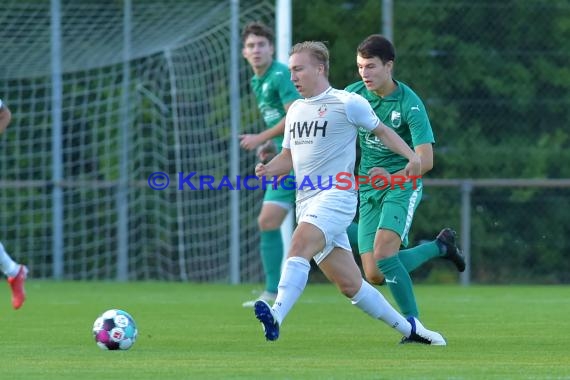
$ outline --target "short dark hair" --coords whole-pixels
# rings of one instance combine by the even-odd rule
[[[266,37],[273,46],[274,42],[274,34],[273,30],[263,23],[258,21],[254,21],[248,23],[243,29],[241,37],[244,44],[248,36],[252,34],[257,36]]]
[[[395,50],[393,45],[388,39],[383,36],[379,34],[374,34],[369,36],[360,43],[357,49],[357,54],[364,58],[371,58],[378,57],[384,64],[390,61],[395,61]]]

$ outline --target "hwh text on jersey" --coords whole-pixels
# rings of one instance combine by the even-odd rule
[[[326,128],[328,123],[325,119],[324,124],[319,122],[319,120],[308,122],[309,121],[299,122],[293,122],[291,126],[289,131],[291,134],[292,138],[296,138],[311,137],[316,137],[318,132],[321,131],[321,136],[324,137],[326,136]]]

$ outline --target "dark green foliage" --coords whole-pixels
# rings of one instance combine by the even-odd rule
[[[404,0],[394,2],[394,42],[396,49],[395,77],[413,87],[426,104],[436,136],[435,167],[428,178],[570,178],[570,141],[568,127],[570,116],[570,43],[570,3],[563,1],[434,1]],[[492,189],[476,188],[473,193],[471,219],[474,280],[484,282],[537,281],[544,282],[569,281],[566,254],[570,220],[568,216],[570,189]],[[309,39],[327,40],[331,51],[331,83],[341,88],[356,78],[355,51],[357,44],[367,35],[381,32],[381,1],[336,1],[315,0],[308,2],[296,2],[294,9],[294,42]],[[449,225],[459,229],[460,196],[458,187],[452,190],[427,187],[411,233],[416,240],[434,237],[441,227]]]
[[[428,178],[570,178],[570,67],[570,3],[558,0],[452,1],[399,0],[394,3],[395,77],[415,89],[427,106],[436,137],[435,166]],[[178,193],[152,192],[145,184],[148,173],[159,170],[171,173],[191,170],[218,176],[229,173],[228,150],[231,144],[228,107],[228,82],[208,66],[199,66],[217,96],[204,96],[200,86],[178,84],[178,100],[167,96],[157,102],[150,94],[171,94],[169,66],[162,53],[132,60],[129,150],[129,242],[130,268],[152,268],[132,275],[130,279],[155,279],[165,272],[179,280],[179,255],[188,255],[188,265],[202,271],[196,281],[228,281],[228,266],[207,267],[201,260],[211,252],[227,252],[229,231],[220,222],[229,220],[229,200],[229,192]],[[65,180],[94,182],[64,187],[65,278],[114,278],[117,247],[116,181],[121,180],[119,171],[122,65],[115,64],[101,68],[64,74],[62,143]],[[471,211],[473,280],[480,282],[570,282],[568,252],[570,189],[480,188],[473,189]],[[1,96],[14,110],[14,121],[3,137],[2,181],[26,183],[27,188],[3,187],[1,197],[17,201],[2,203],[3,241],[11,242],[9,250],[25,258],[37,278],[51,277],[52,230],[51,77],[3,80]],[[356,46],[366,35],[382,32],[381,1],[349,0],[293,1],[293,41],[325,40],[331,50],[331,83],[339,89],[357,80]],[[460,228],[460,189],[427,186],[412,229],[412,241],[433,238],[444,225]],[[260,193],[240,192],[243,229],[240,236],[241,252],[254,254],[241,256],[244,280],[260,281],[261,270],[250,263],[254,257],[257,264],[257,229],[253,209],[259,207]],[[208,39],[187,46],[189,57],[225,60],[229,58],[226,41],[212,43]],[[242,133],[254,133],[263,127],[251,96],[242,99],[241,116]],[[252,2],[242,1],[242,23],[253,17],[271,23],[270,12],[250,12]],[[174,114],[193,127],[178,130],[186,144],[176,151]],[[251,174],[255,155],[245,153],[239,167],[240,176]],[[246,62],[240,59],[241,82],[246,83],[250,76]],[[193,242],[187,252],[178,252],[178,238]],[[430,269],[436,274],[437,263],[417,272],[430,280]],[[204,222],[204,214],[217,222]],[[79,234],[80,230],[93,232],[87,236]],[[185,215],[180,225],[178,215]]]

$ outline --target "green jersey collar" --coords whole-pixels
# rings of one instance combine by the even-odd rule
[[[268,67],[267,69],[262,76],[257,76],[255,73],[254,75],[251,79],[255,81],[262,80],[271,72],[272,72],[273,66],[274,66],[276,62],[274,58],[271,63]]]
[[[403,92],[403,87],[402,83],[396,80],[392,80],[396,83],[396,87],[388,96],[382,97],[371,91],[367,90],[372,97],[383,100],[384,101],[398,101],[402,98]]]

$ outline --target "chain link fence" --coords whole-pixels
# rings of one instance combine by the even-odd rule
[[[0,238],[18,259],[29,262],[35,278],[51,278],[54,253],[65,257],[63,279],[116,279],[117,252],[125,237],[119,228],[117,188],[120,178],[121,141],[129,143],[128,254],[129,278],[228,282],[228,194],[222,192],[180,193],[153,192],[145,186],[150,172],[203,169],[206,174],[226,173],[230,143],[228,93],[229,26],[228,1],[134,1],[131,57],[126,66],[122,56],[122,1],[62,1],[63,79],[62,135],[53,137],[50,61],[50,1],[8,0],[0,13],[3,53],[0,57],[0,95],[14,111],[14,121],[2,138],[0,197]],[[470,275],[462,280],[483,283],[570,283],[569,237],[570,180],[570,68],[570,1],[507,0],[501,1],[393,0],[393,37],[397,52],[394,77],[411,86],[422,97],[428,109],[436,137],[434,170],[427,176],[424,198],[413,223],[411,241],[431,240],[444,225],[456,228],[471,259]],[[363,37],[381,30],[382,1],[313,0],[309,2],[293,2],[293,42],[310,39],[328,41],[331,49],[331,83],[340,88],[357,79],[354,50]],[[241,280],[261,281],[256,221],[260,195],[242,194],[240,222]],[[246,84],[251,74],[243,60],[240,65],[242,130],[250,132],[263,128]],[[63,252],[53,251],[53,185],[64,188]],[[270,24],[274,21],[274,2],[241,1],[240,24],[258,18]],[[456,282],[458,275],[443,262],[435,261],[413,273],[417,281]],[[52,140],[60,138],[62,143],[63,182],[53,182]],[[254,163],[254,155],[241,154],[240,169],[246,176]],[[127,65],[132,104],[121,104]],[[129,136],[120,140],[121,120],[128,113]]]
[[[570,54],[570,1],[394,1],[394,39],[397,49],[396,76],[413,87],[424,98],[436,134],[435,167],[428,177],[435,180],[426,185],[424,202],[420,207],[413,229],[418,239],[433,234],[433,226],[452,225],[465,235],[462,240],[471,256],[471,280],[480,283],[570,283],[570,261],[566,256],[570,248],[567,237],[570,233],[570,135],[568,124],[570,117],[570,71],[567,64]],[[459,179],[464,181],[442,182],[434,179]],[[434,276],[445,275],[436,270]]]
[[[304,28],[294,28],[294,41],[317,39],[327,41],[331,52],[331,83],[340,88],[359,79],[355,64],[356,46],[371,33],[384,33],[391,35],[396,49],[395,78],[411,86],[422,98],[428,110],[436,138],[434,168],[426,177],[423,200],[415,216],[410,236],[416,243],[434,237],[443,226],[452,226],[459,232],[465,249],[471,256],[471,273],[462,277],[462,282],[489,283],[569,283],[570,260],[566,258],[569,245],[570,151],[570,71],[567,63],[570,57],[570,3],[566,0],[476,0],[412,0],[338,1],[315,0],[295,3],[294,22]],[[445,262],[436,260],[413,273],[416,281],[455,282],[458,276]]]

